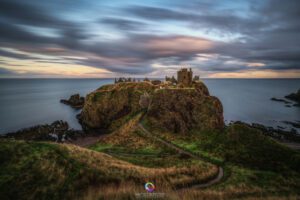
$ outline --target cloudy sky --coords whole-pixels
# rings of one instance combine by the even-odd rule
[[[0,0],[0,78],[16,77],[20,78],[41,77],[50,77],[99,78],[120,76],[151,77],[162,77],[173,74],[182,66],[189,66],[202,77],[217,78],[300,78],[300,0],[241,0],[237,1],[227,0],[153,0],[141,1],[133,0],[129,1],[123,0],[51,0],[47,1],[35,0]]]

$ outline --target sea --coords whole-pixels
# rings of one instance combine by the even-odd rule
[[[56,120],[63,120],[68,122],[71,128],[79,130],[82,128],[75,117],[80,111],[60,103],[60,99],[68,99],[70,95],[77,93],[84,96],[103,85],[113,83],[114,79],[0,79],[0,134],[3,134],[36,125],[50,123]],[[241,121],[249,123],[258,123],[276,128],[279,126],[289,131],[292,127],[283,121],[300,122],[300,107],[287,107],[284,103],[269,100],[273,97],[280,98],[284,98],[284,96],[300,89],[300,79],[204,79],[202,80],[207,86],[211,95],[218,97],[221,101],[223,105],[225,122],[228,124],[232,121]],[[299,129],[296,130],[300,133]]]

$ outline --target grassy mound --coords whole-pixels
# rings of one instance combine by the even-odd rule
[[[80,194],[84,194],[86,189],[92,186],[100,188],[110,184],[112,189],[118,188],[118,185],[128,182],[133,183],[128,187],[136,187],[137,184],[142,192],[144,190],[142,184],[150,180],[162,187],[175,187],[179,185],[204,181],[216,175],[217,171],[217,167],[199,162],[192,165],[166,167],[164,168],[148,168],[135,165],[129,163],[112,157],[108,155],[71,145],[64,145],[49,143],[0,140],[0,195],[1,199],[68,199]]]
[[[254,170],[247,168],[237,166],[233,165],[227,165],[224,171],[230,172],[230,174],[227,174],[226,180],[219,184],[213,187],[202,190],[193,189],[183,190],[181,194],[182,199],[188,199],[192,200],[201,199],[252,199],[254,200],[259,199],[263,200],[268,199],[272,200],[276,199],[280,200],[287,199],[298,199],[299,195],[300,185],[299,187],[300,176],[296,174],[292,176],[287,176],[270,171]]]
[[[222,131],[192,131],[184,135],[175,134],[157,129],[152,129],[148,124],[146,120],[142,123],[155,134],[189,151],[217,161],[220,163],[229,162],[256,169],[268,170],[282,172],[293,170],[300,172],[300,153],[280,144],[271,138],[264,135],[261,131],[241,123],[232,124]]]
[[[266,136],[259,131],[244,124],[233,124],[222,131],[194,131],[184,134],[176,134],[149,126],[146,119],[141,123],[150,131],[157,136],[195,154],[199,155],[213,162],[223,165],[225,172],[225,177],[221,183],[204,190],[200,190],[190,189],[181,191],[182,199],[236,199],[249,197],[254,199],[259,198],[282,199],[286,199],[290,197],[296,199],[300,193],[300,172],[299,157],[300,153],[278,143],[274,140]]]
[[[234,124],[229,127],[226,131],[225,136],[226,137],[222,144],[225,150],[223,154],[226,160],[246,166],[258,169],[270,170],[275,171],[284,172],[290,169],[300,172],[300,154],[297,152],[287,147],[280,144],[271,138],[264,135],[258,130],[254,129],[243,124]]]

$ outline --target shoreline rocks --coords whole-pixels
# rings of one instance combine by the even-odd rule
[[[60,102],[66,104],[66,105],[70,105],[71,107],[79,109],[83,108],[85,100],[85,98],[84,97],[80,97],[80,95],[78,94],[74,94],[73,96],[72,94],[68,100],[64,99],[60,100]]]
[[[46,124],[33,126],[28,128],[22,129],[15,132],[11,132],[0,136],[0,138],[10,138],[20,140],[24,140],[43,141],[64,142],[69,140],[73,140],[80,136],[84,135],[84,132],[82,131],[70,129],[68,123],[64,121],[59,120],[50,124]]]
[[[274,98],[271,98],[272,101],[283,102],[286,104],[290,104],[292,103],[288,101],[283,99],[272,97]]]
[[[300,89],[296,92],[298,93],[292,93],[284,97],[286,98],[296,102],[299,104],[300,104]]]
[[[284,98],[291,100],[295,102],[297,103],[295,103],[291,102],[284,99],[273,97],[270,99],[273,101],[282,102],[286,104],[285,106],[288,107],[292,107],[292,106],[296,107],[300,107],[300,89],[296,92],[298,93],[292,93],[288,95],[287,94]]]
[[[291,125],[295,128],[300,128],[300,121],[295,122],[287,121],[283,121],[283,123],[290,125]]]
[[[300,134],[297,133],[296,129],[291,129],[291,131],[286,131],[281,129],[283,128],[278,127],[278,129],[276,129],[272,127],[268,127],[264,125],[258,123],[254,123],[250,124],[244,122],[238,121],[234,121],[236,122],[232,122],[229,124],[242,124],[259,130],[265,135],[273,138],[280,141],[288,141],[300,143]]]

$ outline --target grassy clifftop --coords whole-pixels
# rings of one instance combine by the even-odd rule
[[[157,87],[148,82],[142,82],[140,83],[121,83],[103,86],[88,95],[87,96],[85,104],[81,114],[82,118],[82,123],[89,128],[104,129],[114,130],[127,121],[125,120],[131,117],[138,112],[142,110],[139,104],[140,96],[146,93],[152,94]]]
[[[156,125],[174,132],[184,133],[192,129],[206,130],[204,129],[220,129],[224,127],[223,110],[221,102],[215,97],[210,96],[205,84],[200,81],[193,83],[192,87],[186,88],[181,88],[163,83],[159,85],[154,85],[150,82],[136,82],[120,83],[102,86],[97,90],[88,95],[81,115],[82,123],[89,128],[107,129],[111,131],[115,130],[123,124],[130,118],[138,112],[148,110],[148,113],[145,117],[150,119],[151,125]]]

